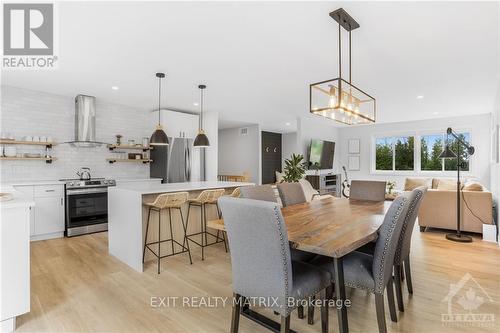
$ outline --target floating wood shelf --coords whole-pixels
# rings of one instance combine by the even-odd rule
[[[44,161],[49,164],[53,161],[58,159],[54,157],[49,158],[43,157],[0,157],[0,160],[31,160],[36,161],[34,160],[40,161]]]
[[[33,145],[50,147],[54,146],[58,143],[53,142],[49,142],[29,141],[25,141],[7,140],[0,140],[0,144],[4,144],[23,145]]]
[[[112,151],[116,149],[134,149],[138,150],[147,151],[152,149],[154,148],[150,146],[136,145],[118,145],[112,144],[114,145],[107,145],[108,149]]]
[[[115,159],[107,158],[109,159],[105,159],[111,164],[112,164],[116,162],[131,162],[142,163],[147,164],[152,162],[152,160],[150,159]]]

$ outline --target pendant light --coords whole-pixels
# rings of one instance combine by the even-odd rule
[[[344,9],[340,8],[330,13],[330,17],[338,23],[339,77],[337,78],[314,83],[310,85],[310,113],[318,115],[348,125],[374,123],[376,114],[376,102],[374,98],[352,84],[351,51],[351,31],[356,29],[360,26]],[[342,76],[342,28],[348,32],[349,52],[349,79],[347,82]]]
[[[199,127],[198,134],[195,139],[194,142],[194,146],[197,147],[206,147],[210,146],[208,137],[206,135],[203,129],[203,92],[205,88],[206,90],[206,85],[199,85],[198,87],[200,90],[200,108]]]
[[[156,77],[158,78],[158,123],[154,132],[151,136],[150,141],[150,145],[154,146],[157,145],[168,145],[169,141],[167,135],[164,131],[161,125],[161,82],[165,75],[164,73],[156,73]]]

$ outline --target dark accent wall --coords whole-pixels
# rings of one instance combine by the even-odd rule
[[[268,184],[276,182],[275,171],[281,172],[282,168],[282,133],[277,133],[261,131],[262,157],[262,184]]]

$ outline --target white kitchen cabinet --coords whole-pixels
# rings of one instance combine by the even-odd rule
[[[62,197],[35,197],[35,235],[46,235],[64,232],[65,227],[64,222],[64,202]]]
[[[33,202],[27,197],[17,195],[14,191],[14,199],[9,201],[2,202],[0,206],[1,215],[0,238],[0,332],[11,332],[15,330],[16,326],[16,317],[30,311],[30,229],[30,217],[32,214]]]
[[[24,185],[14,186],[15,190],[22,192],[26,197],[35,201],[36,205],[33,213],[30,218],[30,232],[31,240],[41,240],[62,237],[64,236],[65,224],[64,191],[64,186],[62,185]]]
[[[197,134],[199,117],[198,115],[189,114],[180,112],[163,110],[161,112],[161,123],[165,132],[166,132],[169,137],[176,137],[195,138]],[[152,123],[157,125],[158,121],[158,111],[150,113],[152,114]]]

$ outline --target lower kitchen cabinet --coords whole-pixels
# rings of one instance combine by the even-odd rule
[[[21,185],[19,186],[14,186],[16,190],[22,192],[26,197],[35,201],[34,211],[30,218],[30,232],[31,240],[41,240],[62,237],[64,236],[65,224],[64,185]]]
[[[35,212],[34,235],[46,235],[50,234],[63,233],[65,228],[64,221],[64,202],[63,197],[45,197],[39,198],[35,197]]]

